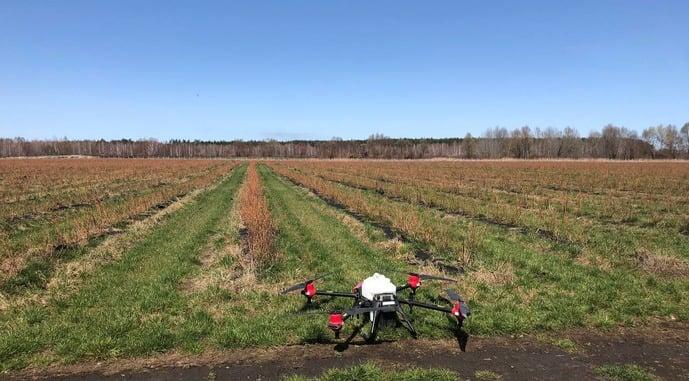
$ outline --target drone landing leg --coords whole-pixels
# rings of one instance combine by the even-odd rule
[[[349,344],[360,332],[363,327],[364,324],[360,324],[356,326],[353,331],[347,338],[344,342],[345,344]]]
[[[373,343],[375,340],[377,336],[377,332],[379,324],[379,320],[378,318],[380,313],[378,312],[373,312],[373,320],[371,321],[371,325],[370,332],[367,336],[365,333],[362,333],[362,337],[364,338],[367,343]]]
[[[335,350],[339,352],[341,352],[347,349],[352,340],[360,333],[362,328],[363,328],[364,324],[359,324],[357,325],[356,325],[352,333],[341,343],[336,344],[335,346]]]
[[[399,321],[401,321],[405,328],[409,331],[413,338],[417,338],[417,333],[414,328],[410,321],[407,318],[401,306],[398,306],[397,311],[397,317]]]

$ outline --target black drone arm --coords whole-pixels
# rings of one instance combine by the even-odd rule
[[[380,307],[353,307],[345,312],[343,316],[344,321],[350,317],[366,313],[382,310]]]
[[[338,297],[357,298],[356,294],[352,293],[343,292],[327,291],[316,291],[316,295],[327,296]]]
[[[449,308],[432,304],[425,303],[413,301],[403,300],[402,299],[398,300],[399,303],[404,304],[411,306],[423,308],[447,313],[452,314],[452,310]]]

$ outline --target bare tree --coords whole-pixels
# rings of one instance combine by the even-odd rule
[[[553,127],[547,127],[544,131],[540,133],[540,138],[543,144],[543,152],[541,152],[541,156],[552,158],[560,157],[561,153],[562,139],[562,132]]]
[[[680,130],[681,138],[684,150],[684,154],[686,158],[689,158],[689,122],[686,122]]]
[[[669,153],[672,158],[676,158],[679,150],[681,147],[681,137],[679,131],[675,125],[668,125],[664,128],[663,135],[663,146],[667,149]]]
[[[614,159],[618,158],[619,151],[622,135],[620,127],[609,124],[603,128],[601,135],[603,147],[604,155],[609,159]]]
[[[473,159],[477,157],[476,150],[476,142],[475,140],[470,133],[467,133],[464,138],[462,142],[462,146],[464,153],[464,157],[468,159]]]
[[[576,158],[580,157],[580,139],[579,132],[575,129],[570,127],[566,127],[562,134],[562,140],[560,146],[560,152],[558,153],[558,157],[565,157]]]
[[[514,156],[518,158],[522,158],[527,159],[531,157],[531,145],[533,137],[531,130],[528,126],[524,126],[520,128],[513,130],[511,137],[513,143],[512,147],[514,151]]]
[[[661,124],[657,126],[648,128],[644,130],[642,136],[643,140],[649,143],[658,151],[672,158],[676,158],[678,153],[681,149],[682,145],[682,135],[675,125],[669,125],[665,126]]]

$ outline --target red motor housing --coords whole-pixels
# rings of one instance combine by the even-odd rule
[[[457,319],[462,320],[463,320],[465,316],[462,314],[461,309],[461,302],[455,302],[451,310],[452,315],[456,317]]]
[[[313,282],[308,282],[302,292],[302,294],[306,296],[309,300],[313,298],[316,294],[317,290]]]
[[[408,285],[410,289],[415,290],[421,285],[421,281],[420,276],[413,274],[409,274],[407,280],[407,285]]]
[[[328,327],[332,330],[336,332],[340,331],[344,325],[344,321],[343,314],[339,312],[333,312],[329,314]]]

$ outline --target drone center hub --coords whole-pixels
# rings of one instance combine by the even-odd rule
[[[373,301],[376,295],[385,294],[396,294],[396,287],[390,279],[380,274],[376,273],[371,276],[365,279],[364,280],[361,285],[361,296],[370,301]]]

